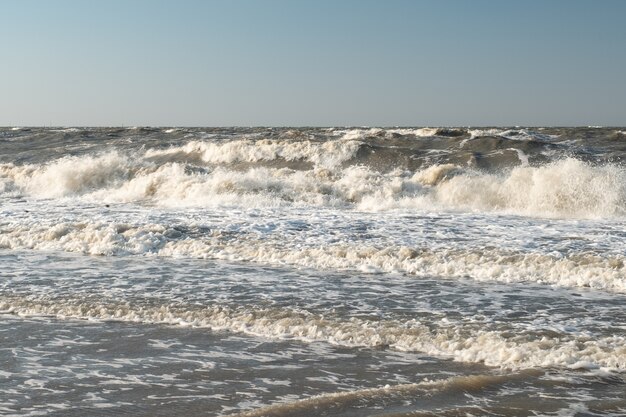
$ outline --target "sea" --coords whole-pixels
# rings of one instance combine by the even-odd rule
[[[626,416],[626,128],[589,127],[569,128],[514,127],[508,128],[275,128],[267,127],[207,128],[0,128],[0,416],[186,416],[279,417],[540,416]]]

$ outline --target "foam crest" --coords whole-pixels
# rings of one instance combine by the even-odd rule
[[[626,293],[626,257],[621,255],[603,256],[592,253],[575,253],[568,255],[534,252],[519,252],[494,248],[454,249],[414,248],[396,245],[382,247],[366,244],[331,244],[316,246],[291,245],[279,236],[241,233],[233,240],[233,235],[216,229],[197,237],[192,233],[174,233],[167,227],[156,224],[138,226],[106,223],[64,223],[51,227],[45,225],[15,226],[0,233],[0,248],[22,249],[57,250],[97,255],[156,255],[160,256],[247,261],[272,265],[289,265],[317,269],[361,271],[367,273],[403,273],[421,277],[452,277],[509,283],[528,282],[569,287],[586,287],[617,293]]]
[[[444,209],[487,212],[498,212],[536,217],[573,218],[602,218],[626,215],[626,169],[617,165],[606,165],[598,166],[570,158],[538,167],[520,166],[501,173],[490,173],[464,168],[450,164],[436,165],[417,172],[410,178],[403,176],[381,176],[375,191],[363,194],[357,201],[360,209],[374,211],[396,209]]]
[[[623,168],[611,165],[595,166],[573,159],[568,159],[540,167],[517,167],[503,174],[493,174],[465,169],[451,164],[435,165],[412,174],[400,171],[383,174],[362,166],[352,166],[333,172],[320,169],[305,171],[260,167],[241,172],[220,168],[203,175],[187,174],[181,166],[171,165],[133,179],[114,190],[107,190],[106,195],[119,201],[130,201],[152,198],[159,204],[205,205],[228,204],[248,205],[252,196],[256,196],[254,206],[304,203],[323,206],[353,206],[361,210],[376,211],[395,209],[413,209],[426,210],[439,209],[499,212],[536,217],[575,218],[600,218],[625,215],[626,211],[626,173]]]
[[[504,129],[493,128],[489,129],[472,129],[468,130],[471,139],[484,136],[498,136],[515,140],[532,140],[549,141],[559,137],[556,135],[550,135],[546,134],[523,128],[517,129]]]
[[[240,169],[224,165],[200,167],[180,162],[156,163],[149,158],[133,157],[112,152],[96,156],[65,157],[42,165],[0,164],[0,193],[20,192],[39,198],[79,196],[98,202],[135,202],[168,207],[236,205],[243,207],[271,207],[297,204],[374,211],[401,209],[410,210],[452,210],[486,212],[497,212],[535,217],[572,218],[596,218],[619,217],[626,215],[626,168],[616,164],[597,165],[570,158],[539,166],[521,165],[499,173],[486,172],[452,164],[433,165],[414,172],[398,169],[382,173],[364,165],[336,166],[357,151],[358,144],[350,145],[337,155],[328,149],[312,151],[308,142],[301,153],[292,153],[288,158],[304,156],[316,165],[308,169],[296,169],[257,165]],[[224,161],[235,160],[211,144],[210,156]],[[318,145],[331,148],[341,145],[336,141]],[[170,149],[162,152],[180,152],[180,149]],[[205,153],[207,144],[199,143]],[[260,154],[253,158],[266,158]]]
[[[181,304],[136,306],[136,304],[108,302],[97,299],[82,300],[72,299],[33,299],[5,296],[0,297],[0,310],[7,313],[29,316],[51,316],[61,318],[112,320],[200,327],[237,332],[276,339],[294,339],[308,342],[321,341],[337,345],[355,347],[380,347],[406,351],[414,351],[462,362],[473,362],[509,369],[519,369],[539,367],[561,367],[593,369],[600,368],[622,372],[626,371],[626,339],[619,336],[596,338],[562,334],[556,337],[548,337],[529,333],[512,335],[494,330],[490,331],[465,328],[461,325],[442,327],[433,330],[416,320],[402,322],[385,320],[375,321],[353,318],[346,320],[325,317],[306,312],[287,309],[267,309],[248,307],[233,308],[221,305],[205,307]]]
[[[317,142],[305,140],[297,141],[272,140],[268,139],[254,140],[241,139],[227,142],[212,142],[192,141],[180,147],[174,147],[164,150],[149,150],[145,153],[147,157],[184,154],[190,156],[196,156],[206,163],[221,164],[228,163],[270,161],[281,159],[288,161],[307,161],[321,167],[332,168],[354,157],[359,147],[359,141],[331,141]]]
[[[573,217],[605,217],[626,214],[626,171],[617,165],[594,166],[572,158],[538,167],[517,167],[503,175],[499,175],[483,173],[453,176],[450,180],[440,184],[435,191],[435,199],[447,207],[492,211],[501,211],[532,216]]]
[[[384,131],[380,128],[362,128],[360,129],[336,130],[332,133],[337,136],[341,136],[342,140],[350,141],[355,140],[363,140],[370,136],[374,136],[379,135]]]
[[[429,137],[440,136],[462,136],[466,131],[462,129],[446,128],[439,127],[437,128],[426,127],[421,128],[397,128],[393,129],[371,128],[366,128],[343,130],[337,130],[332,133],[335,135],[341,135],[341,139],[349,141],[356,140],[361,141],[373,137],[383,137],[387,138],[399,135],[402,136]]]
[[[89,155],[77,157],[65,157],[43,165],[27,165],[1,164],[0,172],[6,184],[9,179],[12,183],[12,187],[16,187],[32,195],[45,198],[58,197],[85,193],[92,190],[111,187],[122,184],[134,174],[132,165],[129,158],[116,152],[111,152],[96,156]],[[9,184],[4,186],[9,189]]]
[[[201,207],[213,207],[223,205],[232,205],[249,208],[256,207],[277,207],[289,204],[311,204],[321,206],[345,205],[349,200],[352,190],[341,182],[333,183],[333,175],[329,171],[321,170],[298,171],[285,168],[277,169],[262,167],[252,168],[242,172],[221,167],[206,173],[188,173],[183,165],[173,163],[162,166],[152,172],[143,173],[115,188],[94,192],[89,197],[93,199],[114,202],[131,202],[149,200],[160,206]]]
[[[387,135],[396,135],[409,136],[424,137],[445,136],[454,137],[458,137],[462,136],[466,134],[466,130],[459,128],[445,128],[441,127],[435,128],[424,127],[424,128],[386,129]]]

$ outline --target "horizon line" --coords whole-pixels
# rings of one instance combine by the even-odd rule
[[[119,128],[128,129],[151,128],[254,128],[293,128],[297,129],[312,128],[322,129],[327,128],[376,129],[374,128],[387,129],[418,128],[626,128],[626,125],[535,125],[529,124],[525,125],[503,124],[452,125],[366,125],[148,125],[123,125],[51,125],[8,125],[0,126],[1,129],[49,128],[47,129],[58,128]]]

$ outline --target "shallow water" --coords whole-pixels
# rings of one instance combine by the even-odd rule
[[[626,142],[625,129],[15,129],[0,130],[0,359],[0,415],[246,415],[250,416],[585,415],[624,415],[626,411],[626,226],[626,171],[621,162]]]

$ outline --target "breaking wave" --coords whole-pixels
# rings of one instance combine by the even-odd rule
[[[600,218],[626,215],[626,169],[618,164],[595,164],[570,157],[535,167],[524,164],[495,172],[481,170],[457,164],[434,164],[416,170],[396,169],[381,171],[363,164],[345,163],[358,153],[359,145],[355,142],[343,142],[284,144],[277,143],[257,144],[239,141],[221,145],[192,142],[182,147],[163,150],[149,150],[135,156],[112,152],[102,154],[65,157],[43,164],[0,164],[0,192],[18,194],[41,198],[78,197],[98,202],[145,202],[159,206],[215,206],[223,204],[247,206],[274,206],[297,204],[353,208],[357,210],[380,211],[395,209],[481,211],[559,218]],[[310,165],[298,168],[257,164],[258,161],[278,161],[304,161]],[[237,162],[253,163],[243,166],[228,165]]]
[[[324,142],[302,141],[248,140],[244,139],[220,143],[192,141],[181,147],[174,147],[164,150],[150,150],[146,151],[146,157],[177,156],[199,160],[205,163],[225,163],[271,161],[282,159],[286,161],[305,161],[313,163],[317,166],[331,168],[352,158],[355,154],[359,147],[359,143],[355,141],[328,141]]]

